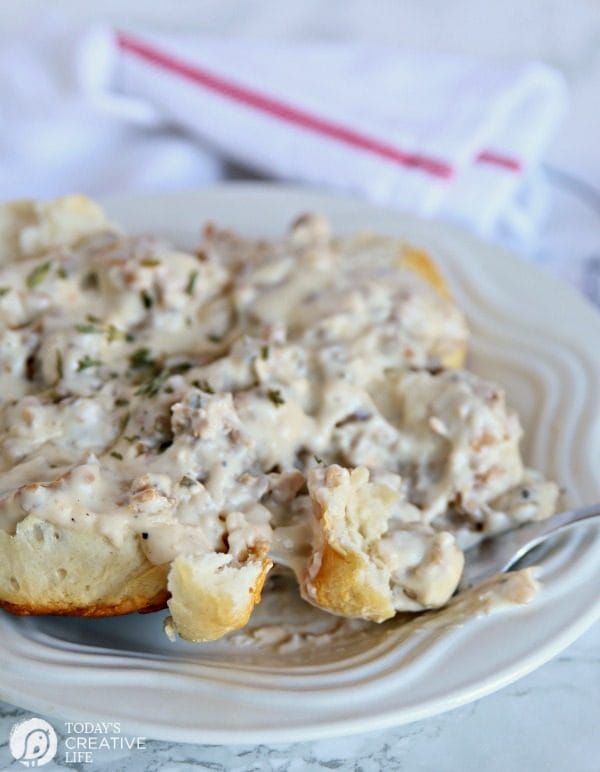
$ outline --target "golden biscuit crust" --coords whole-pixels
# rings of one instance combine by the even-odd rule
[[[147,560],[140,545],[138,536],[130,532],[118,548],[99,532],[77,530],[52,524],[37,517],[29,516],[17,525],[15,535],[0,531],[0,586],[2,590],[0,606],[14,614],[23,615],[50,614],[55,615],[100,617],[124,614],[136,611],[148,611],[164,607],[168,598],[166,582],[169,565],[154,565]]]

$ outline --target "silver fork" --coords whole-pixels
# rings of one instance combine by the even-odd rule
[[[600,521],[600,503],[559,513],[545,520],[534,522],[496,536],[488,538],[465,551],[465,567],[461,584],[463,588],[473,585],[495,574],[507,571],[519,560],[550,536],[573,526],[583,521],[596,519]]]

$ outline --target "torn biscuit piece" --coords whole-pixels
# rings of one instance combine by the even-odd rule
[[[231,554],[209,553],[200,556],[178,555],[171,565],[168,580],[168,588],[171,594],[168,604],[176,631],[185,639],[198,642],[215,640],[229,632],[243,627],[248,621],[256,604],[260,601],[262,589],[268,572],[273,564],[267,557],[257,557],[240,564]]]
[[[451,533],[437,532],[421,521],[419,511],[402,500],[398,492],[387,485],[369,481],[369,471],[365,468],[347,469],[333,465],[312,469],[308,478],[309,493],[314,503],[314,516],[312,553],[299,577],[303,596],[312,603],[332,613],[380,622],[392,617],[400,610],[414,611],[442,606],[453,594],[461,577],[464,559]]]

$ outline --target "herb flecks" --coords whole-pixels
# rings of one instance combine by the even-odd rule
[[[161,265],[161,261],[159,259],[148,257],[149,258],[144,258],[140,261],[140,265],[144,267],[156,267],[160,265]]]
[[[0,287],[0,298],[3,297],[8,294],[11,290],[11,288],[7,286],[4,286]]]
[[[100,334],[101,330],[93,324],[77,324],[76,329],[79,333],[84,334]]]
[[[121,417],[119,421],[119,433],[122,434],[127,426],[129,421],[130,416],[130,412],[125,412]]]
[[[153,367],[155,364],[155,360],[150,356],[151,352],[150,349],[144,347],[138,349],[132,353],[129,359],[131,367],[136,369],[146,367]]]
[[[58,348],[56,351],[55,357],[57,376],[57,380],[62,380],[64,372],[62,354]]]
[[[118,460],[123,460],[123,458],[122,454],[116,451],[111,451],[110,454],[110,456]]]
[[[122,330],[118,328],[113,324],[109,324],[108,328],[106,333],[108,342],[111,343],[115,341],[124,340],[128,342],[132,342],[134,340],[134,336],[130,333]]]
[[[194,294],[194,289],[198,276],[198,272],[199,271],[195,270],[190,271],[188,280],[185,289],[185,291],[191,298]]]
[[[140,297],[142,304],[146,310],[150,310],[152,308],[154,301],[152,297],[147,290],[143,289],[140,292]]]
[[[260,351],[260,355],[262,360],[267,360],[269,357],[269,346],[265,345],[262,345]]]
[[[184,487],[192,487],[196,484],[196,480],[186,475],[180,479],[179,484],[180,485]]]
[[[192,385],[198,389],[206,393],[211,394],[215,394],[214,390],[210,384],[207,379],[196,380],[192,381]]]
[[[267,393],[268,397],[275,406],[278,407],[286,403],[279,389],[269,389]]]
[[[155,396],[166,379],[167,376],[164,373],[164,371],[160,371],[157,375],[151,378],[147,381],[141,384],[135,392],[136,396]]]
[[[192,367],[191,363],[186,362],[182,362],[171,366],[162,368],[155,372],[153,376],[138,388],[135,395],[153,396],[157,394],[161,387],[170,376],[183,373]]]
[[[101,366],[102,362],[89,356],[90,355],[86,355],[79,360],[77,370],[78,372],[94,367]]]
[[[43,283],[47,276],[50,269],[50,260],[33,269],[28,275],[26,279],[27,288],[33,289]]]
[[[208,340],[213,343],[218,344],[222,342],[224,337],[224,336],[213,333],[211,333],[207,335]]]
[[[168,368],[169,375],[180,374],[184,373],[190,370],[193,365],[189,362],[183,361],[170,366]]]

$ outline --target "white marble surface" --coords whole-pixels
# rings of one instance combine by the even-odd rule
[[[255,35],[356,36],[442,48],[457,48],[506,56],[541,56],[563,67],[574,90],[572,112],[550,153],[547,181],[553,213],[539,240],[520,249],[532,259],[543,262],[600,304],[600,153],[594,112],[600,100],[600,14],[596,0],[508,0],[483,6],[475,0],[459,0],[449,5],[441,0],[425,4],[382,1],[380,14],[371,13],[373,3],[358,0],[341,3],[246,1],[238,3],[173,1],[168,19],[161,5],[138,0],[84,4],[74,0],[61,0],[53,4],[85,20],[100,14],[110,21],[161,24],[174,28],[194,26],[216,32],[233,31]],[[129,753],[98,751],[92,764],[64,764],[64,743],[60,742],[56,763],[49,763],[44,769],[84,769],[92,772],[157,770],[176,771],[199,768],[219,770],[404,770],[530,772],[596,772],[600,767],[600,623],[563,653],[535,672],[492,696],[440,716],[385,732],[317,742],[287,745],[225,747],[176,744],[148,740],[146,750]],[[0,770],[21,768],[10,756],[7,737],[14,722],[32,714],[0,702]],[[46,5],[40,0],[23,0],[21,4],[0,6],[0,25],[17,23],[21,15]],[[61,735],[62,722],[49,719]]]

